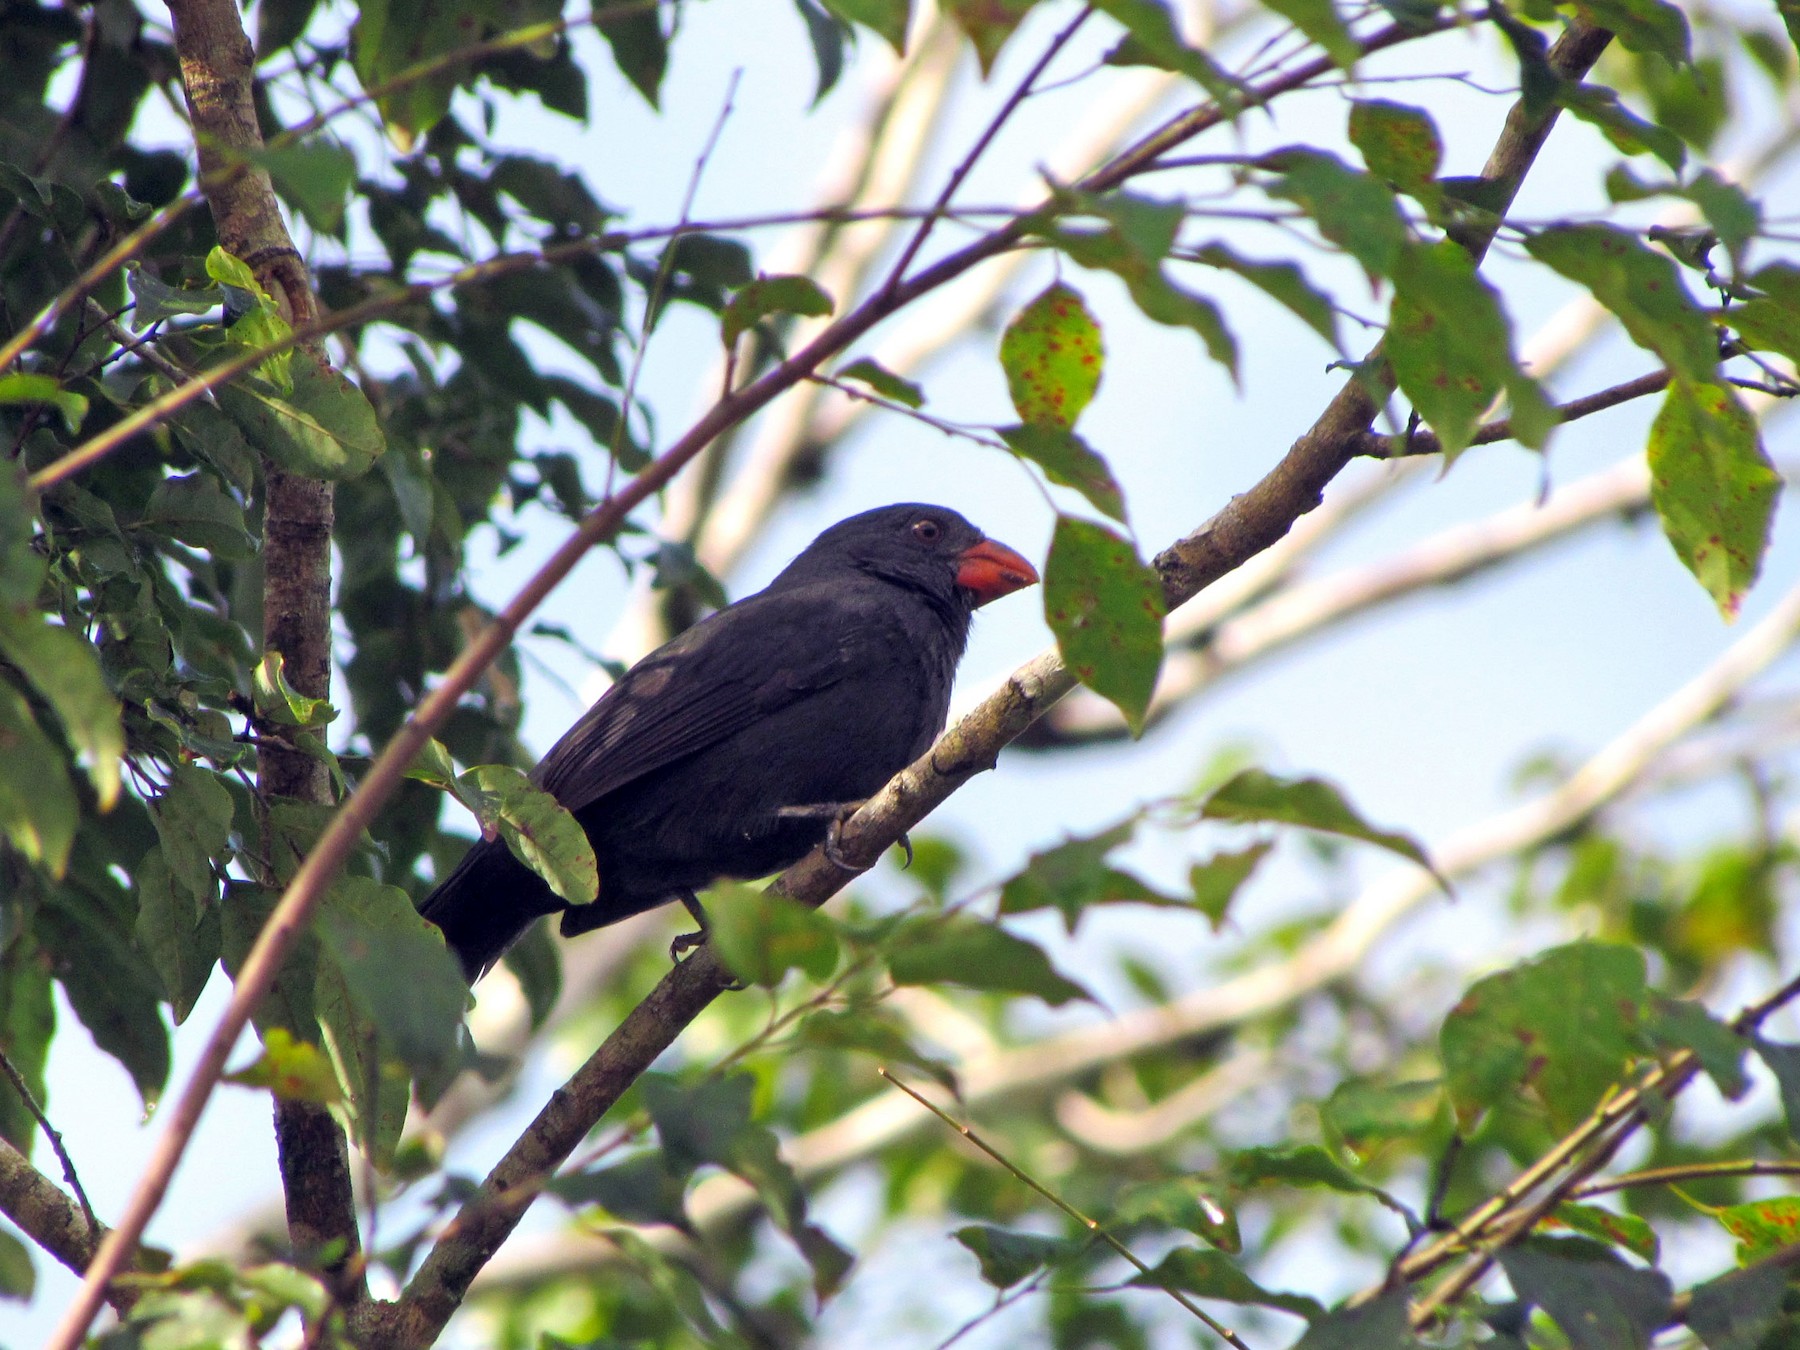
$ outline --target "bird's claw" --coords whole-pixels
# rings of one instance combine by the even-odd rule
[[[904,856],[903,870],[910,869],[914,861],[914,851],[908,833],[902,832],[896,841],[899,847],[903,850]]]
[[[830,822],[821,848],[825,858],[837,868],[852,875],[859,874],[865,869],[849,861],[844,855],[841,848],[842,826],[857,807],[853,806]]]
[[[711,933],[711,924],[696,895],[689,891],[680,894],[677,898],[699,926],[699,931],[677,935],[671,941],[669,949],[671,961],[678,964],[682,962],[688,953],[707,942]],[[733,979],[725,988],[732,991],[745,989],[749,986],[741,980]]]

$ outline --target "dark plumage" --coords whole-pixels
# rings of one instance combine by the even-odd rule
[[[471,979],[486,971],[538,916],[561,911],[563,935],[582,933],[692,893],[723,877],[751,878],[777,872],[823,840],[832,816],[784,817],[781,809],[860,802],[925,750],[944,725],[954,671],[964,649],[974,608],[1038,580],[1029,563],[945,507],[903,503],[859,514],[827,529],[763,590],[711,615],[628,670],[553,747],[531,776],[575,815],[595,848],[600,896],[588,906],[567,906],[499,840],[479,841],[422,905],[422,914],[441,929]]]

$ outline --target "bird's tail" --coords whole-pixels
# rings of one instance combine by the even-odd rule
[[[471,983],[487,972],[536,919],[567,907],[542,879],[512,856],[503,841],[483,840],[471,847],[457,866],[420,906],[421,915],[440,929]]]

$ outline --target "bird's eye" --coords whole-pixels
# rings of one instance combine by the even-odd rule
[[[936,541],[940,536],[942,531],[938,523],[930,519],[921,519],[914,524],[912,528],[914,535],[921,541],[928,544]]]

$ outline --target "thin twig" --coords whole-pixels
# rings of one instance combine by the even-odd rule
[[[886,1067],[878,1067],[878,1074],[957,1132],[1023,1184],[1082,1226],[1142,1274],[1148,1276],[1153,1274],[1152,1268],[1135,1255],[1128,1246],[1109,1232],[1096,1220],[1084,1214],[1063,1198],[1039,1182],[975,1133],[970,1127],[957,1121],[934,1103],[897,1078]],[[1250,1350],[1236,1334],[1190,1300],[1183,1292],[1161,1283],[1159,1287],[1186,1310],[1237,1350]]]
[[[938,197],[891,270],[884,289],[891,291],[903,282],[907,270],[922,248],[958,190],[1007,122],[1030,95],[1037,80],[1092,15],[1092,7],[1084,5],[1073,19],[1048,42],[1043,51],[986,126],[964,158],[952,171]]]
[[[1777,1176],[1800,1176],[1800,1163],[1768,1160],[1730,1160],[1718,1162],[1696,1163],[1652,1168],[1584,1182],[1569,1188],[1568,1199],[1582,1199],[1632,1188],[1724,1177]]]
[[[707,166],[733,110],[743,70],[739,68],[732,71],[719,112],[691,170],[675,227],[659,259],[657,269],[646,295],[643,334],[635,348],[621,399],[621,413],[614,426],[606,477],[602,494],[603,499],[611,496],[615,484],[621,449],[626,438],[637,385],[653,332],[660,318],[660,308],[681,239],[688,229],[694,203]],[[731,392],[729,378],[720,396],[728,396]]]
[[[101,1225],[81,1184],[73,1162],[64,1145],[61,1134],[54,1128],[17,1067],[0,1046],[0,1072],[8,1080],[49,1143],[61,1167],[63,1175],[78,1203],[91,1232],[100,1232]]]

